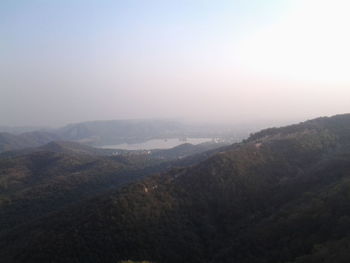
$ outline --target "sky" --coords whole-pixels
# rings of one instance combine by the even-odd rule
[[[1,0],[0,8],[0,124],[13,126],[32,125],[58,126],[68,123],[92,120],[156,118],[183,118],[210,121],[235,123],[271,120],[301,120],[350,112],[350,33],[350,2],[343,0],[175,0],[171,1],[163,0]]]

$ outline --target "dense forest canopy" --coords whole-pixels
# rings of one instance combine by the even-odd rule
[[[123,187],[114,189],[47,215],[14,227],[0,235],[0,255],[4,262],[122,262],[142,261],[161,262],[230,262],[253,263],[278,262],[285,263],[320,262],[349,262],[350,258],[350,158],[350,114],[328,118],[322,118],[287,127],[268,129],[252,135],[249,139],[214,152],[203,160],[190,166],[176,168],[137,180]]]

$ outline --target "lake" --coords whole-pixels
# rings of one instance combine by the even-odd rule
[[[172,148],[185,143],[196,144],[212,141],[212,138],[187,138],[186,141],[175,138],[171,138],[173,139],[154,139],[141,143],[136,143],[130,144],[126,143],[115,145],[106,145],[101,147],[101,148],[108,149],[115,149],[134,150],[141,150],[162,149],[167,149]]]

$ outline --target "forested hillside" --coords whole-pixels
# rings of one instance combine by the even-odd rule
[[[0,133],[0,152],[10,151],[22,149],[32,147],[37,147],[45,144],[52,141],[60,139],[61,138],[57,135],[52,133],[46,132],[36,131],[32,131],[34,132],[29,132],[23,133],[16,135],[4,132]]]
[[[189,150],[194,147],[196,153],[199,149],[199,154],[193,155],[186,158],[175,158],[183,153],[177,149],[169,149],[160,152],[167,153],[160,155],[159,150],[156,155],[135,151],[128,151],[123,154],[114,155],[114,150],[102,149],[95,148],[73,142],[57,141],[39,147],[7,152],[0,154],[0,233],[19,225],[37,219],[50,213],[59,211],[68,205],[81,202],[104,192],[112,190],[151,174],[165,171],[173,167],[179,167],[197,163],[217,151],[213,149],[209,152],[204,152],[208,147],[189,146]]]
[[[174,169],[168,172],[155,175],[71,207],[12,229],[0,236],[0,256],[4,262],[119,262],[125,260],[161,262],[229,262],[252,263],[279,262],[283,263],[322,262],[350,262],[350,224],[350,114],[328,118],[322,118],[287,127],[270,129],[254,134],[246,141],[232,146],[191,167]]]

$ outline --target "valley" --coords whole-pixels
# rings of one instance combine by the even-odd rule
[[[124,158],[100,162],[96,160],[71,160],[63,166],[65,173],[59,172],[59,182],[53,175],[55,162],[68,162],[54,154],[50,161],[43,166],[18,166],[14,158],[11,165],[3,163],[1,167],[6,170],[7,186],[2,191],[2,225],[8,224],[0,234],[0,256],[6,262],[117,262],[125,260],[160,262],[240,262],[244,263],[283,262],[311,262],[321,258],[325,262],[348,260],[347,248],[349,244],[347,227],[350,214],[348,204],[350,161],[350,115],[339,115],[329,118],[321,118],[290,126],[263,130],[252,135],[242,142],[197,155],[197,159],[191,156],[175,162],[188,161],[188,165],[169,165],[167,169],[156,170],[136,180],[123,176],[118,170],[128,171],[129,167],[135,165],[132,155],[130,160]],[[23,221],[28,215],[25,209],[29,204],[33,209],[39,193],[45,193],[39,200],[51,202],[49,207],[57,204],[47,194],[57,197],[61,190],[59,185],[63,185],[65,193],[71,190],[68,186],[83,181],[72,193],[78,193],[92,182],[94,186],[110,181],[119,183],[128,178],[127,184],[113,185],[88,198],[76,196],[80,201]],[[39,177],[32,180],[27,172],[29,168]],[[146,169],[145,162],[137,160],[138,169]],[[14,210],[19,213],[17,221],[13,220]],[[43,157],[29,156],[32,162]],[[80,171],[87,174],[66,174],[75,172]],[[107,173],[112,166],[113,176]],[[45,189],[39,181],[44,180]],[[12,218],[6,224],[6,217]],[[29,202],[25,205],[21,198]],[[24,191],[23,185],[30,188]],[[28,158],[24,155],[16,158]],[[141,176],[140,170],[135,170]]]
[[[92,0],[86,1],[0,0],[0,263],[350,263],[350,257],[350,36],[350,1],[286,0],[219,0],[215,1],[187,0],[168,1],[156,0]]]

